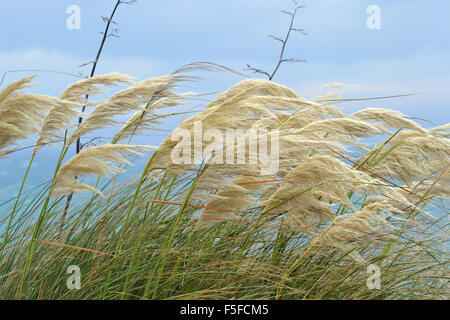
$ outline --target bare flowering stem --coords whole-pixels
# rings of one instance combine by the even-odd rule
[[[115,5],[113,10],[109,18],[103,18],[103,20],[107,22],[106,24],[105,31],[101,34],[103,34],[103,37],[98,50],[97,53],[95,60],[91,62],[92,64],[92,68],[89,77],[93,77],[95,73],[97,65],[103,50],[104,45],[109,34],[109,30],[112,23],[114,23],[113,19],[118,7],[123,1],[119,0],[118,0]],[[77,139],[76,148],[76,152],[77,154],[81,151],[82,147],[80,140],[80,138]],[[78,124],[80,125],[82,123],[83,119],[83,115],[85,111],[86,107],[87,106],[83,106],[82,108],[82,112],[78,120]],[[90,95],[86,95],[86,101],[88,100],[89,96]]]
[[[288,11],[282,10],[281,12],[290,16],[291,18],[289,28],[284,38],[282,38],[272,35],[268,36],[274,40],[281,42],[282,45],[279,58],[272,72],[270,73],[264,70],[256,68],[248,64],[247,65],[247,70],[250,70],[257,74],[261,74],[267,77],[271,82],[274,77],[282,63],[287,62],[306,62],[306,60],[303,60],[291,58],[285,58],[284,56],[287,43],[291,35],[292,31],[299,32],[305,35],[307,34],[305,30],[294,27],[294,23],[296,14],[298,9],[304,8],[306,6],[299,6],[296,0],[293,0],[295,7],[293,11]]]
[[[102,17],[106,24],[104,32],[102,32],[103,35],[95,60],[91,62],[92,66],[91,71],[89,77],[93,77],[95,74],[96,68],[105,44],[107,38],[110,36],[118,37],[117,34],[118,29],[113,29],[111,33],[110,30],[112,24],[117,25],[117,24],[113,19],[116,12],[120,4],[131,4],[137,1],[133,0],[128,1],[118,0],[115,5],[109,17]],[[61,222],[61,231],[62,231],[65,219],[70,206],[71,201],[73,197],[73,193],[70,193],[67,197],[66,203],[65,205]],[[76,142],[76,154],[80,153],[83,147],[81,143],[81,137],[79,137]],[[86,109],[86,105],[84,105],[80,116],[78,120],[78,126],[80,126],[83,121],[83,116]],[[89,95],[85,95],[86,103],[89,99]]]

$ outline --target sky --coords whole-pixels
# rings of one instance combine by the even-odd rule
[[[355,85],[341,90],[345,97],[356,98],[417,93],[413,96],[386,100],[366,101],[342,105],[344,111],[350,112],[369,107],[387,107],[426,121],[418,120],[424,126],[441,125],[449,122],[450,81],[449,0],[305,0],[298,3],[307,6],[297,12],[295,27],[307,30],[307,36],[295,32],[291,37],[286,50],[287,58],[306,59],[306,63],[283,64],[273,80],[290,87],[307,99],[324,93],[323,86],[330,83],[343,83]],[[284,36],[289,25],[289,17],[279,11],[293,9],[292,0],[139,0],[131,5],[121,4],[115,17],[119,38],[108,37],[96,73],[120,72],[129,74],[140,80],[170,73],[185,64],[196,61],[208,61],[221,64],[252,76],[246,68],[247,64],[269,71],[273,69],[280,53],[280,44],[267,35]],[[101,17],[109,15],[116,0],[16,0],[3,2],[0,11],[0,76],[7,70],[42,69],[76,74],[81,73],[88,74],[90,66],[78,67],[82,64],[94,60],[105,24]],[[58,96],[65,87],[77,79],[67,75],[38,72],[16,72],[7,74],[1,88],[6,84],[21,77],[36,74],[34,92]],[[241,76],[228,73],[204,73],[205,80],[185,89],[201,93],[224,90],[242,80]],[[21,175],[29,154],[25,151],[6,160],[7,168],[0,166],[0,186],[17,181],[16,173]],[[80,29],[69,29],[67,8],[72,5],[80,7]],[[369,29],[367,8],[375,4],[380,10],[380,29]],[[57,148],[44,148],[41,162],[46,162],[55,156]],[[49,173],[39,172],[41,180]]]

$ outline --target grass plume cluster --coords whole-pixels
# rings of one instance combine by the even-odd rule
[[[333,95],[307,100],[288,87],[267,80],[247,79],[221,93],[199,113],[181,122],[178,127],[194,134],[195,123],[201,121],[204,130],[242,130],[241,140],[244,144],[251,130],[279,131],[279,169],[276,174],[262,175],[263,164],[250,162],[247,153],[242,164],[220,164],[213,160],[219,153],[196,164],[175,164],[170,155],[183,142],[174,140],[175,130],[157,147],[130,145],[132,137],[159,127],[164,119],[176,113],[159,113],[163,109],[180,105],[192,95],[176,93],[179,83],[190,78],[181,73],[135,82],[130,76],[112,73],[79,81],[68,87],[58,98],[24,93],[33,78],[25,78],[9,85],[0,92],[0,158],[13,155],[22,139],[38,135],[33,153],[17,196],[0,204],[0,296],[4,299],[381,299],[448,299],[448,271],[449,125],[427,129],[397,111],[372,108],[346,115],[334,103],[344,101]],[[51,181],[25,192],[24,187],[33,160],[45,145],[52,145],[61,152]],[[72,158],[67,160],[68,149],[87,134],[106,127],[118,128],[115,136],[105,144],[86,148]],[[117,181],[117,175],[131,163],[126,157],[142,157],[145,150],[149,154],[145,167],[138,177]],[[70,264],[81,267],[81,290],[68,290],[66,269]],[[372,290],[367,287],[367,266],[377,264],[381,270],[381,289]],[[88,103],[86,97],[102,93],[102,86],[126,86],[106,100]],[[76,200],[64,216],[64,194],[88,192],[89,198]],[[82,106],[92,108],[82,124],[76,125]],[[225,150],[237,141],[225,141],[217,148]],[[379,142],[372,145],[366,142],[367,137],[378,137]],[[95,185],[83,180],[87,175],[97,178]],[[115,116],[130,116],[123,124]]]

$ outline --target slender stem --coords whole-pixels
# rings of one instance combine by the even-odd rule
[[[260,213],[251,231],[247,236],[242,245],[240,254],[243,258],[248,243],[258,227],[259,227],[262,217],[268,212],[276,208],[293,199],[311,190],[311,187],[308,188],[303,190],[302,191],[275,204],[270,207],[266,208],[262,211]]]
[[[138,251],[141,245],[142,240],[145,229],[148,216],[148,212],[152,212],[155,202],[152,202],[150,206],[150,210],[149,208],[148,210],[149,202],[147,202],[146,210],[143,222],[139,233],[137,242],[136,242],[131,261],[127,274],[122,292],[123,292],[121,299],[123,300],[127,298],[125,294],[128,288],[128,285],[134,266]],[[155,193],[155,199],[159,197],[159,194],[162,186],[165,180],[166,170],[163,177],[158,185],[158,187]]]
[[[151,275],[148,279],[145,288],[144,293],[144,297],[147,297],[151,282],[156,271],[158,269],[158,277],[155,280],[155,286],[153,292],[152,298],[155,299],[157,294],[157,290],[159,286],[159,282],[163,272],[166,265],[166,261],[168,257],[168,252],[173,243],[176,232],[182,220],[184,212],[190,200],[192,194],[195,189],[200,177],[205,171],[208,167],[207,163],[198,173],[194,179],[184,200],[183,204],[180,208],[176,216],[168,237],[166,240],[161,253],[159,256],[158,261],[162,260],[160,266],[158,267],[158,263],[156,263]]]
[[[299,31],[305,34],[303,30],[293,27],[296,14],[298,9],[304,8],[306,6],[298,6],[295,0],[294,1],[296,6],[293,12],[282,11],[282,12],[291,16],[291,20],[289,26],[289,28],[284,39],[270,35],[271,38],[278,41],[282,43],[281,51],[277,63],[273,69],[272,74],[264,70],[253,67],[247,64],[248,69],[258,74],[262,74],[266,76],[270,82],[272,80],[279,69],[280,65],[284,62],[305,62],[305,60],[292,59],[288,59],[284,58],[285,49],[290,36],[292,31]]]
[[[17,196],[11,213],[9,219],[2,247],[2,250],[0,254],[0,258],[3,257],[3,254],[7,244],[9,240],[8,238],[10,229],[16,210],[22,192],[27,178],[32,164],[36,154],[34,151],[31,157],[27,168],[23,179]]]
[[[147,163],[142,173],[131,203],[128,209],[126,218],[120,234],[118,242],[116,248],[116,254],[120,249],[120,247],[122,242],[126,227],[128,226],[128,221],[136,203],[137,198],[139,194],[147,173],[153,161],[155,153],[154,153]]]
[[[67,197],[67,198],[63,213],[61,220],[60,227],[61,237],[62,235],[65,223],[65,219],[67,215],[71,201],[73,197],[73,193],[70,193]]]
[[[51,196],[55,182],[56,177],[63,160],[68,150],[68,146],[64,145],[61,152],[57,165],[55,169],[54,174],[47,198],[46,199],[40,214],[36,223],[33,230],[33,234],[30,240],[30,244],[29,244],[22,277],[21,282],[18,293],[19,300],[22,296],[23,289],[32,261],[35,252],[36,246],[36,242],[35,240],[39,238],[42,226],[44,221],[48,206]]]
[[[295,268],[299,266],[306,256],[309,254],[313,247],[311,245],[294,264],[284,273],[282,278],[281,279],[277,289],[275,300],[279,300],[283,291],[283,286],[288,276],[292,273]]]
[[[154,158],[157,153],[157,150],[150,158],[147,162],[145,167],[141,175],[139,182],[137,186],[133,197],[130,205],[128,208],[127,215],[123,226],[122,226],[118,241],[115,250],[114,255],[117,255],[120,249],[125,231],[125,230],[128,225],[129,218],[134,208],[136,201],[141,189],[143,183],[149,170]],[[106,294],[107,284],[112,274],[114,268],[111,266],[110,270],[109,270],[105,287],[103,294]]]
[[[279,68],[281,64],[284,60],[283,59],[284,53],[288,39],[289,39],[291,32],[293,29],[293,25],[298,7],[296,7],[291,15],[291,19],[289,29],[284,40],[283,42],[282,40],[282,46],[280,54],[279,60],[272,73],[269,77],[270,82],[271,81],[275,75]]]
[[[107,21],[106,27],[103,36],[102,40],[95,59],[92,66],[91,72],[89,77],[93,77],[95,73],[97,65],[103,49],[105,43],[108,36],[108,32],[113,18],[115,14],[117,9],[121,2],[121,0],[118,0],[115,5],[110,17]],[[82,112],[78,120],[78,124],[80,125],[82,123],[83,119],[83,115],[85,111],[86,107],[87,106],[83,106],[82,108]],[[82,147],[80,140],[78,137],[76,147],[76,152],[77,154],[81,151]],[[88,100],[89,96],[90,95],[86,95],[86,101]]]
[[[414,204],[414,208],[411,211],[406,220],[408,221],[412,221],[417,215],[420,211],[417,210],[417,209],[438,181],[445,173],[448,169],[448,167],[446,167],[435,180],[430,186],[429,188],[419,200]],[[396,238],[395,239],[391,239],[383,250],[381,256],[382,257],[379,261],[377,265],[381,267],[382,263],[387,256],[388,258],[388,256],[394,245],[402,235],[405,231],[408,226],[406,223],[405,225],[403,225]]]
[[[107,22],[106,26],[101,43],[99,48],[95,59],[93,62],[92,68],[90,74],[90,78],[94,76],[98,62],[102,52],[105,43],[108,36],[109,29],[113,18],[119,5],[121,4],[121,0],[118,0],[115,5],[113,10]],[[70,206],[71,201],[73,197],[73,193],[70,193],[67,197],[66,204],[64,209],[63,216],[64,217],[66,216]],[[82,149],[81,138],[82,137],[78,137],[76,144],[76,154],[80,153]],[[80,126],[83,120],[83,116],[86,109],[86,104],[82,108],[81,114],[78,120],[78,126]],[[90,95],[85,95],[86,103]]]

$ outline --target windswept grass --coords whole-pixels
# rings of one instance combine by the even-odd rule
[[[9,85],[0,94],[0,160],[17,152],[20,140],[37,133],[37,142],[17,196],[0,205],[0,298],[9,299],[448,299],[448,217],[449,179],[448,162],[450,150],[448,125],[427,130],[398,112],[385,109],[365,109],[348,116],[332,104],[343,100],[335,97],[323,97],[308,101],[289,88],[269,81],[252,79],[243,81],[222,93],[201,112],[183,121],[178,128],[194,136],[196,122],[202,122],[203,130],[214,129],[223,133],[226,129],[244,130],[240,140],[245,144],[250,129],[279,130],[279,171],[264,176],[264,164],[251,162],[247,153],[242,164],[221,164],[214,160],[233,142],[224,141],[211,156],[195,164],[175,164],[170,155],[187,141],[174,139],[175,130],[153,152],[149,146],[134,146],[129,144],[133,136],[157,128],[169,114],[159,111],[178,105],[193,95],[176,94],[177,83],[191,79],[183,74],[176,74],[135,83],[128,76],[113,74],[98,76],[74,83],[58,98],[26,94],[22,90],[30,85],[31,77]],[[51,181],[26,192],[24,187],[32,162],[46,144],[58,146],[60,156]],[[68,149],[87,133],[109,126],[121,126],[112,140],[102,145],[86,148],[71,159],[66,159]],[[77,126],[78,109],[87,103],[85,97],[101,93],[101,86],[115,86],[119,84],[128,86],[104,101],[88,102],[93,108],[83,123]],[[119,181],[118,175],[131,163],[125,159],[126,155],[148,157],[144,169],[138,176]],[[75,264],[81,268],[81,290],[69,290],[67,268]],[[381,289],[369,289],[367,269],[372,263],[381,269]],[[88,197],[74,197],[69,210],[64,195],[80,192]],[[115,120],[116,115],[129,115],[131,119],[123,125]],[[366,137],[379,137],[379,143],[372,145],[364,143]],[[93,176],[95,184],[82,180],[86,176]],[[203,141],[204,150],[210,143]]]

